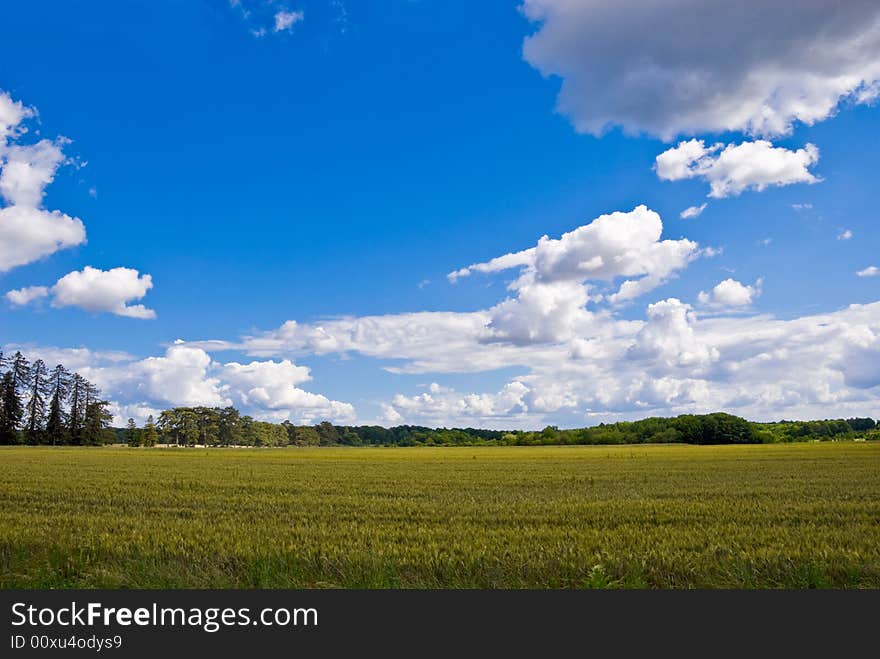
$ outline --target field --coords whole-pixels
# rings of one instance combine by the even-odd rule
[[[827,443],[819,444],[708,447],[672,446],[356,449],[244,449],[0,448],[0,588],[188,588],[192,587],[353,588],[526,588],[646,587],[651,588],[880,587],[880,443]]]

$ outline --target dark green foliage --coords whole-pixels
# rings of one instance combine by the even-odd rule
[[[12,373],[7,371],[0,381],[0,414],[0,444],[18,444],[17,430],[23,415],[23,408],[21,399],[14,385]]]
[[[50,391],[49,373],[43,361],[39,359],[32,364],[29,374],[29,398],[26,408],[25,436],[28,444],[35,445],[43,442],[45,438],[44,429],[46,413],[46,399]]]
[[[111,416],[107,410],[109,402],[100,400],[98,388],[78,374],[71,374],[60,363],[50,372],[42,360],[37,360],[32,364],[18,351],[12,358],[5,358],[0,351],[0,444],[84,444],[93,445],[111,443],[116,434],[108,428]]]
[[[235,408],[200,408],[175,408],[162,412],[159,423],[162,441],[169,444],[216,446],[402,446],[576,445],[670,443],[706,445],[770,443],[824,439],[872,437],[877,433],[872,419],[797,422],[755,423],[730,414],[683,415],[672,418],[653,417],[631,422],[621,422],[577,429],[563,429],[550,425],[539,431],[503,431],[469,428],[435,428],[405,425],[388,428],[377,426],[341,426],[325,421],[313,426],[297,426],[287,420],[279,424],[258,421],[248,416],[241,416]]]
[[[142,445],[142,434],[138,429],[136,424],[133,418],[129,418],[124,433],[125,442],[132,447],[137,447]]]
[[[70,390],[70,374],[63,365],[59,364],[53,369],[50,379],[51,394],[45,430],[45,436],[50,444],[65,444],[68,436],[67,415],[64,409]]]
[[[152,415],[149,415],[144,427],[142,437],[142,446],[149,447],[155,446],[158,441],[158,432],[155,425],[154,420]]]

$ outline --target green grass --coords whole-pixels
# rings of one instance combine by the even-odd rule
[[[511,588],[880,587],[880,443],[821,444],[710,447],[672,446],[365,449],[246,449],[0,448],[0,588],[354,587]]]

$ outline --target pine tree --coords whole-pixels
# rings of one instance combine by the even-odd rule
[[[48,373],[46,366],[41,359],[37,359],[31,366],[29,375],[30,395],[26,408],[27,414],[25,425],[27,443],[32,444],[39,444],[44,438],[44,425],[46,413],[46,398],[49,390]]]
[[[6,425],[6,416],[4,396],[5,388],[5,383],[4,385],[6,370],[8,367],[8,358],[4,356],[3,350],[0,350],[0,433]],[[4,438],[0,437],[0,442],[2,442]]]
[[[142,440],[143,446],[148,447],[155,446],[158,440],[158,434],[153,416],[149,415],[144,427]]]
[[[71,374],[59,363],[53,370],[50,377],[51,387],[51,395],[45,433],[47,438],[54,445],[58,443],[64,444],[68,443],[67,424],[67,416],[64,410],[64,405],[70,392],[71,384]]]
[[[0,444],[18,444],[18,436],[17,431],[21,424],[24,416],[23,394],[28,387],[29,373],[29,364],[27,360],[19,351],[14,356],[6,361],[8,368],[0,382],[0,399],[2,407],[2,414],[0,414]]]
[[[125,434],[126,441],[129,447],[136,447],[141,445],[140,436],[137,426],[133,418],[128,418]]]
[[[85,411],[87,404],[87,387],[88,383],[85,379],[77,373],[74,373],[71,381],[70,392],[70,409],[68,417],[68,432],[71,444],[80,445],[83,443],[83,431]]]
[[[90,395],[85,410],[83,427],[81,435],[81,440],[84,445],[100,445],[105,443],[109,438],[107,433],[105,432],[113,418],[107,409],[109,405],[108,401],[100,400]],[[97,389],[93,387],[92,391],[97,393]]]

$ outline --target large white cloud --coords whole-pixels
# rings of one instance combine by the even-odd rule
[[[467,426],[477,421],[482,424],[494,421],[507,427],[512,421],[529,419],[529,405],[526,399],[530,389],[520,381],[514,381],[504,385],[498,393],[464,394],[432,382],[425,392],[413,396],[397,395],[389,402],[382,405],[382,420],[392,425],[404,420],[435,425],[448,425]]]
[[[710,184],[709,197],[720,198],[738,195],[748,189],[761,191],[768,187],[777,187],[800,183],[812,184],[821,181],[809,169],[819,159],[819,151],[813,144],[807,144],[804,148],[793,151],[782,147],[776,147],[766,140],[724,145],[719,143],[709,147],[701,140],[692,139],[680,143],[657,156],[655,169],[659,178],[670,181],[693,178],[701,178]]]
[[[289,360],[285,359],[280,361],[253,361],[247,364],[233,362],[224,364],[221,377],[235,401],[246,408],[271,411],[274,418],[298,418],[302,420],[329,418],[342,422],[354,420],[355,412],[352,404],[331,400],[322,395],[306,391],[296,386],[311,379],[308,368],[296,365]]]
[[[120,410],[157,409],[181,404],[234,405],[258,418],[311,422],[325,418],[350,423],[356,414],[351,405],[303,390],[309,371],[286,357],[291,352],[311,353],[318,344],[323,354],[355,352],[376,357],[403,373],[468,373],[497,369],[522,370],[494,390],[477,387],[454,390],[438,383],[422,391],[402,392],[383,401],[380,422],[536,428],[551,423],[569,426],[644,415],[725,410],[756,419],[805,418],[875,415],[880,396],[880,303],[853,305],[839,311],[784,320],[766,316],[699,316],[688,304],[671,298],[646,305],[644,320],[624,320],[607,313],[594,313],[572,338],[533,343],[485,340],[486,314],[404,314],[337,320],[331,328],[294,324],[231,344],[222,341],[172,345],[163,356],[136,359],[123,354],[25,348],[29,356],[71,364],[103,388]],[[233,348],[277,355],[280,359],[222,363],[208,353]],[[470,331],[475,317],[482,317],[482,331]],[[445,349],[456,329],[464,331]],[[412,340],[405,328],[410,327],[420,336]],[[311,343],[320,334],[324,341]]]
[[[31,263],[60,250],[82,244],[85,240],[85,227],[78,218],[73,218],[59,211],[47,211],[42,209],[20,206],[7,206],[0,209],[0,274],[13,268]]]
[[[695,332],[695,320],[691,307],[675,298],[671,298],[647,306],[647,321],[635,337],[628,349],[628,358],[642,360],[651,368],[658,368],[664,376],[671,367],[680,367],[694,369],[716,362],[720,357],[717,349],[698,337]]]
[[[833,114],[844,99],[857,103],[876,99],[880,77],[880,5],[874,0],[772,2],[764,0],[729,2],[725,0],[632,0],[625,5],[609,0],[523,0],[524,15],[539,25],[536,32],[524,40],[524,58],[542,73],[563,79],[557,102],[559,111],[569,117],[578,131],[599,134],[616,124],[631,132],[646,132],[668,140],[680,135],[737,130],[768,137],[788,133],[796,120],[810,125]]]
[[[616,212],[599,216],[591,222],[555,239],[543,236],[533,248],[501,256],[484,263],[477,263],[449,274],[449,280],[455,281],[474,272],[491,273],[515,267],[525,267],[523,276],[511,286],[513,290],[530,290],[537,285],[559,282],[610,282],[618,278],[624,278],[618,289],[607,296],[612,304],[628,301],[646,293],[667,281],[701,254],[698,244],[687,239],[661,240],[663,226],[660,215],[642,205],[628,212]],[[558,298],[560,290],[550,288],[544,298]],[[567,290],[566,297],[580,299]]]
[[[84,243],[86,238],[85,228],[81,220],[58,211],[48,211],[41,206],[46,188],[53,180],[57,169],[65,160],[62,150],[67,141],[62,138],[52,141],[44,139],[32,144],[17,143],[27,131],[21,122],[34,115],[34,111],[11,99],[9,95],[0,90],[0,192],[5,204],[0,210],[0,273],[36,261],[57,251]]]
[[[501,427],[539,427],[548,423],[580,425],[602,419],[633,418],[645,415],[724,410],[759,419],[853,415],[870,415],[880,402],[880,378],[873,368],[880,360],[880,303],[852,306],[836,312],[785,320],[764,316],[698,316],[689,305],[673,298],[646,305],[645,320],[624,320],[607,313],[593,313],[588,321],[577,325],[573,336],[546,337],[544,343],[487,340],[484,331],[464,332],[446,351],[447,329],[455,325],[449,316],[417,316],[419,341],[410,341],[404,328],[416,317],[406,314],[369,318],[373,333],[360,335],[358,344],[328,340],[322,344],[323,353],[352,351],[402,363],[393,370],[411,373],[468,373],[505,368],[521,368],[524,372],[499,390],[459,392],[438,385],[418,394],[403,393],[384,401],[382,422]],[[315,327],[289,324],[285,331],[273,331],[233,344],[206,342],[214,350],[234,347],[281,355],[306,349],[301,337],[315,334]],[[349,338],[362,319],[347,319],[335,329]],[[458,327],[466,328],[476,315],[462,313]],[[727,298],[723,286],[718,298],[726,303],[743,302],[742,297]],[[429,328],[437,320],[437,334]]]
[[[148,319],[155,318],[155,312],[141,304],[129,305],[129,301],[142,299],[153,285],[151,276],[147,274],[142,275],[136,270],[123,267],[114,268],[106,271],[87,266],[81,271],[73,271],[62,277],[50,288],[35,286],[8,292],[6,296],[13,304],[21,305],[51,294],[53,307],[75,306],[88,311],[110,313],[131,318]]]
[[[148,414],[156,415],[163,409],[175,406],[218,406],[235,405],[244,412],[260,419],[279,421],[286,419],[306,423],[327,419],[342,423],[353,421],[356,417],[354,408],[351,404],[306,391],[297,386],[311,379],[309,369],[286,360],[252,361],[246,364],[216,362],[206,350],[177,341],[161,355],[140,359],[120,352],[14,345],[3,346],[6,351],[20,349],[31,359],[41,358],[48,364],[62,363],[69,368],[78,372],[101,388],[103,396],[112,402],[116,423],[122,424],[130,416],[142,423]]]
[[[205,351],[182,344],[177,344],[168,348],[165,355],[160,357],[150,357],[127,365],[122,369],[117,369],[112,375],[121,379],[115,383],[117,387],[131,386],[146,400],[186,406],[202,405],[211,406],[230,404],[230,399],[223,394],[219,378],[212,376],[212,359]],[[100,372],[92,375],[100,385],[102,381]]]

